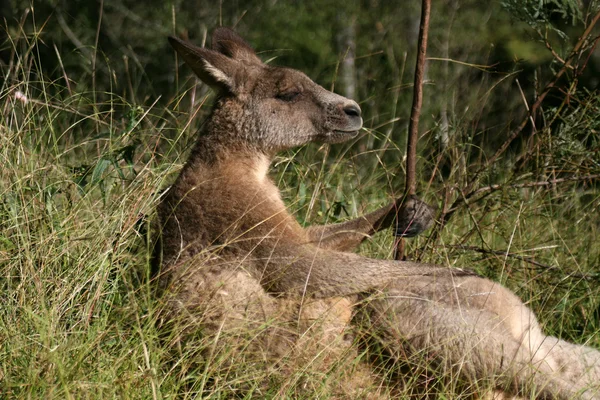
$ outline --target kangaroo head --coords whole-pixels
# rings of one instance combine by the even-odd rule
[[[218,127],[213,128],[221,135],[231,135],[237,139],[265,151],[273,152],[315,141],[331,143],[344,141],[356,136],[362,125],[361,110],[356,102],[331,92],[318,85],[301,72],[292,69],[272,66],[263,63],[249,45],[231,29],[219,28],[214,31],[212,39],[212,49],[200,48],[174,37],[168,38],[171,44],[202,81],[217,91],[219,97],[212,118]]]

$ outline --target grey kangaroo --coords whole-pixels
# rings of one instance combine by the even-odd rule
[[[159,281],[168,294],[171,312],[191,318],[215,341],[240,340],[243,331],[251,326],[261,332],[234,349],[277,360],[297,348],[312,349],[302,344],[311,328],[317,341],[334,349],[335,338],[341,336],[359,306],[363,322],[398,361],[416,354],[427,354],[421,359],[435,362],[442,373],[512,395],[551,399],[596,398],[600,372],[600,353],[588,347],[571,344],[543,334],[532,312],[508,289],[466,271],[427,264],[372,259],[348,252],[374,233],[398,222],[398,230],[412,235],[429,226],[432,210],[416,198],[410,198],[398,212],[400,200],[353,221],[304,229],[286,209],[278,189],[266,173],[276,152],[314,141],[336,143],[355,137],[362,126],[361,110],[357,103],[322,88],[299,71],[264,64],[244,40],[230,29],[217,28],[212,35],[212,49],[200,48],[174,37],[168,38],[172,46],[199,78],[217,92],[217,100],[183,169],[158,206],[160,239],[155,258],[160,266]],[[357,298],[370,298],[357,305]],[[315,328],[317,319],[323,324]]]

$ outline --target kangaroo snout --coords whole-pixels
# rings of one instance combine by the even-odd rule
[[[363,121],[361,117],[361,108],[355,101],[347,99],[343,99],[346,101],[341,102],[337,105],[337,109],[336,113],[339,113],[342,117],[339,123],[339,126],[335,127],[334,126],[334,130],[340,133],[344,133],[348,134],[355,133],[362,128]]]

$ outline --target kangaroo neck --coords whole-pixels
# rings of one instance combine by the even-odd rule
[[[265,163],[267,169],[275,155],[248,141],[248,133],[244,132],[239,132],[232,129],[225,131],[222,128],[214,129],[220,126],[215,123],[211,118],[207,122],[202,130],[198,139],[189,157],[186,167],[203,166],[211,169],[226,166],[231,167],[238,164],[241,169],[253,166],[258,163],[264,170]],[[235,127],[229,124],[230,129]]]

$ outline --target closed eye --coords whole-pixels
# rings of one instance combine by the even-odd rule
[[[275,97],[280,100],[286,102],[291,102],[295,100],[300,94],[300,91],[290,91],[286,92],[283,92],[276,95]]]

